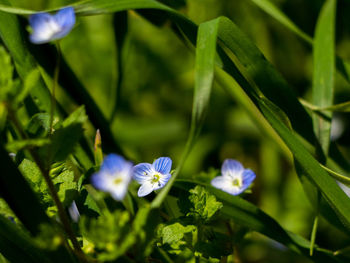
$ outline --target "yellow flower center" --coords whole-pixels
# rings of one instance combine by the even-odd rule
[[[122,183],[123,179],[121,177],[117,177],[113,182],[115,185],[119,185],[118,184]]]
[[[160,179],[160,175],[159,174],[155,174],[152,179],[152,183],[157,183]]]
[[[241,187],[242,183],[240,179],[239,178],[235,178],[234,180],[233,178],[232,185],[236,187]]]

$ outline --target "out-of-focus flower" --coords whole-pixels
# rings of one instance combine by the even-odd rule
[[[132,168],[133,166],[131,162],[127,161],[122,157],[116,154],[110,154],[106,156],[101,166],[101,169],[96,173],[92,175],[91,180],[94,187],[102,191],[110,193],[115,200],[122,200],[127,192],[128,186],[132,178]]]
[[[248,169],[244,169],[241,163],[235,160],[231,159],[226,159],[223,164],[221,170],[221,176],[214,178],[211,182],[212,186],[233,195],[237,195],[241,193],[247,189],[252,183],[256,176],[252,170]]]
[[[75,201],[74,200],[68,209],[69,213],[71,217],[74,222],[78,222],[80,217],[80,213],[79,212]]]
[[[145,196],[149,194],[154,190],[160,189],[160,188],[164,187],[169,180],[171,176],[170,171],[171,171],[172,161],[169,157],[160,157],[153,162],[153,164],[147,163],[141,163],[135,166],[133,170],[133,177],[141,186],[138,191],[138,196],[141,197]]]
[[[30,41],[35,44],[41,44],[46,43],[62,38],[68,34],[72,29],[75,23],[75,15],[74,8],[70,7],[66,7],[58,11],[55,15],[51,15],[47,13],[40,13],[34,14],[29,17],[29,22],[31,27],[33,31],[30,37]]]

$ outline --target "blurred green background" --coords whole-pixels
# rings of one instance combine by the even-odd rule
[[[78,18],[75,29],[61,42],[63,55],[75,73],[90,93],[110,123],[115,137],[130,158],[136,162],[143,161],[149,162],[160,156],[170,156],[176,166],[180,158],[188,134],[191,115],[194,78],[194,49],[182,42],[172,29],[170,23],[165,22],[159,27],[152,24],[135,11],[129,11],[128,16],[128,30],[122,52],[118,54],[112,15],[106,15]],[[185,177],[194,177],[202,171],[207,171],[212,167],[219,169],[223,160],[227,158],[233,158],[242,162],[244,166],[253,169],[257,175],[253,191],[247,198],[277,220],[284,227],[309,239],[314,215],[295,173],[290,155],[276,142],[261,132],[238,102],[229,98],[218,85],[213,90],[209,112],[201,134],[180,176]],[[310,46],[271,17],[249,0],[166,0],[167,4],[174,6],[195,22],[199,23],[224,15],[233,20],[257,45],[285,78],[298,96],[308,100],[310,96],[312,75],[312,51]],[[241,257],[244,262],[279,262],[282,254],[285,262],[310,262],[257,234],[251,233],[245,243],[241,245]],[[274,0],[273,3],[277,6],[306,33],[313,37],[315,25],[323,0]],[[338,0],[336,46],[337,54],[346,60],[350,60],[350,23],[348,17],[350,13],[350,1]],[[316,243],[330,249],[337,249],[349,244],[350,239],[321,219]],[[350,114],[335,114],[334,139],[349,158],[350,136]],[[70,4],[75,1],[13,0],[10,2],[15,6],[39,10]],[[335,103],[350,101],[350,87],[337,73]],[[71,111],[77,107],[61,88],[57,98],[67,111]],[[116,103],[119,74],[118,66],[122,66],[122,79],[119,103]],[[86,134],[92,143],[95,130],[87,126]],[[118,65],[118,59],[123,62]]]

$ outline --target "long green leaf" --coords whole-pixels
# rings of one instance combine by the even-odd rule
[[[216,50],[217,34],[218,32],[219,20],[214,20],[214,22],[203,23],[199,27],[197,39],[196,57],[195,66],[195,83],[192,116],[191,128],[189,136],[181,161],[177,168],[175,173],[161,192],[155,199],[151,206],[155,208],[160,206],[176,179],[176,178],[180,171],[184,162],[188,155],[201,129],[208,109],[210,96],[214,78],[214,65]]]
[[[295,33],[300,37],[307,42],[312,44],[313,41],[311,37],[309,36],[299,28],[282,12],[273,4],[268,0],[250,0],[263,10],[271,16],[273,17],[279,22]]]
[[[35,263],[40,262],[47,263],[52,262],[44,253],[34,246],[32,241],[29,236],[19,229],[14,223],[0,215],[0,251],[6,258],[12,262],[22,262]]]
[[[335,22],[336,0],[328,0],[322,9],[317,23],[316,28],[313,53],[314,67],[312,93],[313,104],[319,107],[328,107],[333,104],[334,90],[335,58]],[[329,146],[332,114],[331,112],[325,112],[322,116],[314,114],[313,119],[315,133],[321,145],[324,155],[327,155]]]
[[[39,233],[40,227],[41,224],[50,222],[48,218],[36,197],[27,183],[21,174],[18,170],[6,151],[0,145],[0,163],[2,168],[2,172],[0,174],[0,192],[2,196],[6,201],[17,216],[30,232],[35,235]]]
[[[276,21],[277,21],[297,35],[311,45],[313,44],[313,39],[303,31],[280,10],[269,0],[250,0],[254,3],[260,8],[272,17],[276,19]],[[338,56],[336,58],[336,67],[339,72],[344,78],[346,80],[350,83],[350,62],[346,61]]]

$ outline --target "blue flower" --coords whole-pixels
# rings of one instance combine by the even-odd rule
[[[221,190],[233,195],[237,195],[241,193],[247,189],[252,183],[256,176],[252,170],[248,169],[244,169],[241,163],[235,160],[231,159],[226,159],[223,164],[221,170],[222,175],[215,178],[211,181],[211,185]]]
[[[30,41],[35,44],[41,44],[45,43],[62,38],[68,34],[72,29],[75,23],[75,13],[73,7],[66,7],[57,12],[54,16],[47,13],[39,13],[29,16],[29,22],[31,27],[33,31],[30,37]]]
[[[131,162],[127,161],[122,157],[118,155],[114,154],[110,154],[106,156],[101,166],[101,169],[96,173],[92,175],[91,180],[92,184],[95,188],[100,190],[106,192],[110,193],[115,200],[122,200],[127,192],[128,186],[132,178],[132,168],[133,166]]]
[[[164,187],[169,180],[171,176],[170,171],[171,171],[172,161],[169,157],[160,157],[153,162],[153,164],[147,163],[141,163],[135,166],[133,170],[133,177],[141,186],[138,191],[138,196],[141,197],[145,196],[149,194],[154,190],[160,189],[160,188]]]

